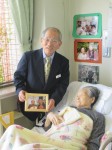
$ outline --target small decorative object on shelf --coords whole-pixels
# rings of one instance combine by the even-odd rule
[[[14,124],[14,112],[7,112],[9,113],[1,114],[0,117],[0,123],[6,128],[11,125]]]

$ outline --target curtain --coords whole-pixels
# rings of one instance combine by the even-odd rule
[[[33,25],[33,2],[35,1],[31,0],[9,0],[9,4],[11,11],[11,12],[15,26],[17,32],[17,36],[21,46],[21,50],[24,52],[25,51],[31,50],[32,48],[32,41]]]

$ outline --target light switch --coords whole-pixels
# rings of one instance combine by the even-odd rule
[[[104,48],[103,49],[103,57],[111,57],[111,47],[106,47]]]

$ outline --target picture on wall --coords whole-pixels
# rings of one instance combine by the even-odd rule
[[[92,66],[79,64],[78,67],[78,81],[91,83],[96,84],[99,82],[99,66]]]
[[[36,112],[47,112],[48,110],[48,94],[42,94],[30,93],[26,93],[25,96],[26,96],[25,105],[25,111]]]
[[[73,19],[73,34],[72,32],[73,37],[78,38],[100,38],[102,35],[102,15],[99,13],[93,13],[89,14],[83,14],[75,15]]]
[[[100,39],[76,39],[74,42],[74,57],[75,61],[82,62],[98,63],[102,63],[102,40]]]

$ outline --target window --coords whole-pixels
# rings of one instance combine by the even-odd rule
[[[19,41],[18,43],[16,35],[14,28],[14,25],[11,19],[11,16],[8,4],[8,0],[1,0],[0,3],[0,84],[1,86],[8,85],[13,82],[13,75],[15,71],[19,60],[21,56]]]

